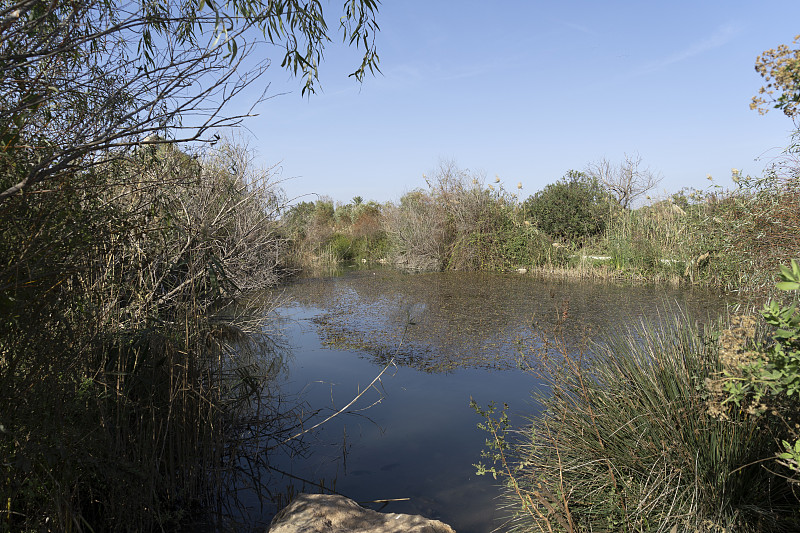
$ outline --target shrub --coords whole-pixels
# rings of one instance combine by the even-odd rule
[[[734,171],[733,180],[738,184],[734,190],[705,194],[703,198],[703,216],[697,220],[695,232],[698,236],[695,250],[699,253],[710,253],[712,257],[706,274],[709,282],[727,289],[763,296],[771,292],[774,287],[771,276],[775,264],[784,264],[800,255],[800,187],[800,144],[796,135],[790,148],[768,169],[762,178],[753,178]]]
[[[388,204],[385,217],[385,227],[391,246],[393,262],[411,270],[441,270],[445,263],[447,254],[448,232],[446,214],[440,207],[432,196],[421,190],[416,190],[403,195],[398,205]]]
[[[324,246],[328,248],[330,252],[330,256],[337,262],[344,261],[349,261],[354,258],[353,241],[347,236],[340,233],[334,233]]]
[[[399,205],[389,207],[385,221],[387,231],[397,262],[413,268],[466,270],[505,270],[524,265],[540,265],[550,259],[550,239],[524,224],[516,197],[504,189],[498,176],[492,184],[484,185],[481,175],[457,167],[452,163],[443,163],[432,178],[428,178],[429,191],[413,191],[402,198]]]
[[[795,481],[800,481],[800,430],[796,424],[800,417],[800,316],[796,299],[790,304],[782,304],[773,299],[761,309],[761,316],[769,327],[769,332],[760,332],[754,316],[737,316],[733,326],[722,332],[720,339],[723,370],[720,375],[708,380],[706,384],[714,396],[711,406],[721,419],[730,418],[732,412],[746,412],[757,419],[765,419],[766,424],[772,419],[777,419],[784,430],[780,436],[782,447],[777,456],[780,465],[787,467],[792,471]],[[789,268],[781,266],[780,281],[777,285],[777,289],[794,292],[800,290],[800,267],[793,259]]]
[[[569,171],[566,176],[557,182],[549,185],[524,202],[523,211],[526,217],[530,217],[542,231],[553,237],[581,243],[591,237],[602,233],[605,229],[613,203],[610,197],[597,180],[575,171]]]
[[[63,187],[14,196],[0,206],[4,223],[0,229],[0,390],[0,486],[5,514],[0,525],[12,531],[130,531],[171,530],[217,503],[238,446],[233,437],[247,400],[266,397],[243,359],[247,352],[244,331],[259,332],[261,327],[249,328],[247,317],[259,300],[238,301],[247,290],[263,288],[277,281],[283,255],[283,241],[276,231],[280,195],[273,189],[270,173],[248,168],[247,154],[225,145],[197,161],[171,148],[139,152],[128,158],[114,158],[66,180]]]
[[[358,260],[372,261],[383,258],[387,255],[387,238],[383,226],[382,206],[374,201],[365,202],[359,197],[355,197],[352,203],[334,207],[333,201],[322,198],[315,203],[302,202],[291,207],[283,218],[285,232],[291,239],[291,252],[294,266],[302,269],[307,268],[313,269],[335,267],[340,263]]]
[[[290,207],[288,211],[283,218],[284,229],[288,237],[296,242],[300,241],[306,237],[307,228],[311,223],[314,218],[314,214],[316,207],[314,202],[308,202],[304,201]]]

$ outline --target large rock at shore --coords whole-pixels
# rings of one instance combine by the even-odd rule
[[[363,508],[352,500],[338,495],[301,494],[273,518],[268,533],[456,533],[451,527],[437,520],[430,520],[418,515],[411,515],[391,513],[386,514]]]

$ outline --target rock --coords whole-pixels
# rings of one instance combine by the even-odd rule
[[[275,516],[270,525],[269,533],[456,533],[451,527],[437,520],[430,520],[418,515],[411,515],[391,513],[386,514],[363,508],[354,501],[339,495],[301,494]]]

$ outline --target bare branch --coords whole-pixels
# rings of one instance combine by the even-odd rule
[[[648,168],[642,168],[642,158],[637,152],[631,155],[625,154],[623,161],[615,166],[605,158],[588,166],[586,172],[590,176],[600,181],[608,191],[614,195],[624,209],[629,209],[634,203],[648,192],[656,188],[662,179],[661,175],[652,171]]]

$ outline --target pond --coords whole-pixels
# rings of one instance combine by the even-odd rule
[[[390,270],[356,271],[334,277],[301,279],[275,293],[285,301],[274,314],[290,352],[278,384],[282,395],[302,401],[311,415],[303,423],[307,429],[361,396],[342,413],[305,435],[293,452],[270,455],[270,482],[275,493],[320,492],[319,484],[383,512],[413,513],[445,521],[460,533],[487,532],[502,524],[503,513],[496,510],[501,489],[491,476],[477,476],[473,464],[478,462],[487,436],[476,426],[481,419],[469,406],[471,397],[484,407],[491,401],[508,404],[513,423],[519,426],[539,411],[530,394],[544,385],[518,367],[519,356],[543,333],[559,327],[568,345],[577,347],[585,337],[599,343],[611,331],[646,320],[658,322],[680,313],[705,322],[725,311],[726,300],[714,293],[648,285],[623,285],[547,280],[516,274],[458,273],[406,274]],[[250,507],[252,523],[267,523],[276,511],[275,505],[258,505],[253,497]]]

